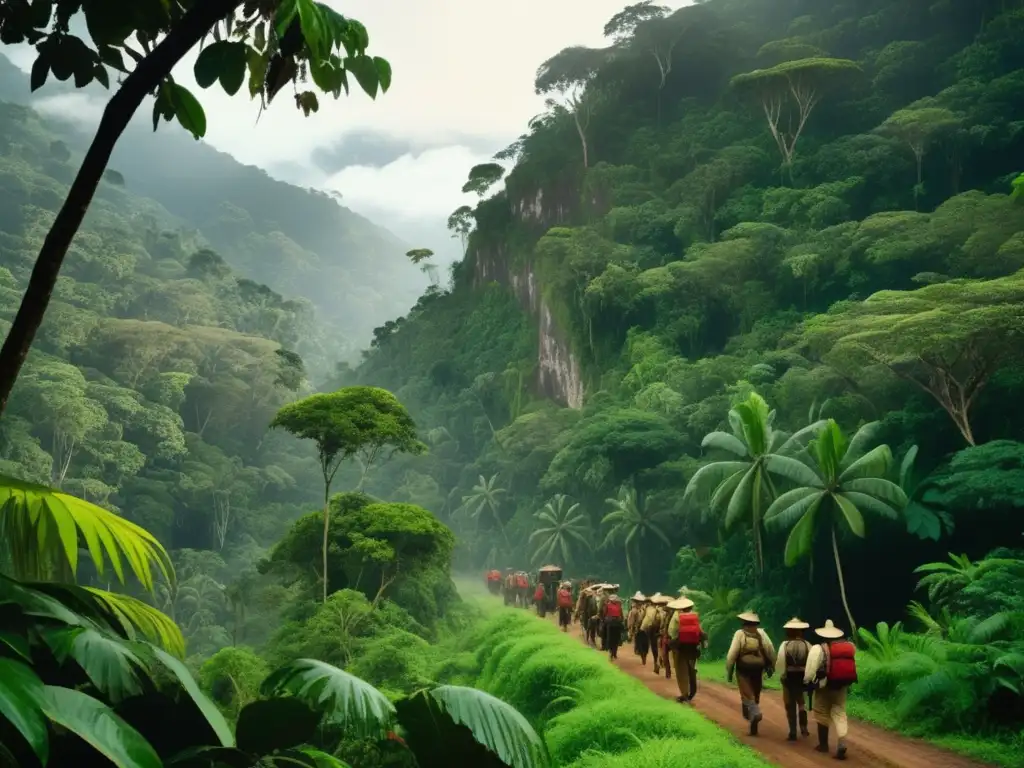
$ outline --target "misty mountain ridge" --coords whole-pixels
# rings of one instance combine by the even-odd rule
[[[288,297],[308,299],[316,309],[320,323],[330,336],[330,354],[350,359],[367,344],[373,328],[406,311],[427,285],[427,278],[403,256],[411,246],[386,229],[341,205],[333,195],[276,180],[260,168],[243,164],[171,125],[162,125],[156,133],[138,121],[130,125],[116,146],[109,168],[123,176],[127,193],[153,199],[190,229],[194,229],[238,272]],[[50,80],[36,95],[30,92],[27,74],[0,55],[0,100],[29,105],[74,94],[105,99],[108,92],[94,85],[82,90]],[[54,117],[50,109],[45,119],[55,134],[59,134],[73,153],[85,152],[92,136],[67,118]]]

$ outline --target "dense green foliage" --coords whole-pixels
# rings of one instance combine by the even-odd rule
[[[406,317],[380,327],[363,366],[340,381],[385,386],[407,404],[434,448],[426,462],[397,461],[366,488],[384,499],[416,487],[459,536],[458,562],[477,568],[525,564],[555,543],[577,576],[595,572],[634,588],[672,592],[681,584],[703,591],[723,613],[752,604],[772,626],[795,614],[869,625],[906,619],[909,630],[934,631],[933,623],[979,622],[993,630],[995,606],[915,604],[918,566],[957,553],[982,562],[994,548],[1020,541],[1024,483],[1019,367],[1024,211],[1007,193],[1017,173],[1005,160],[1021,152],[1024,11],[1017,2],[927,3],[861,0],[833,3],[710,0],[668,15],[609,21],[609,49],[568,48],[539,67],[537,89],[556,96],[520,139],[496,158],[513,164],[500,191],[476,205],[467,254],[447,288],[430,290]],[[998,635],[964,636],[948,654],[972,659],[996,688],[974,686],[964,665],[944,664],[944,682],[908,671],[884,697],[952,685],[965,707],[955,715],[942,697],[907,706],[905,727],[1013,732],[1024,714],[1019,601],[1010,600]],[[702,466],[711,483],[683,494]],[[1006,569],[1010,593],[1021,588],[1019,569]],[[467,215],[456,211],[450,225],[461,236]],[[1020,562],[1020,549],[1001,558]]]

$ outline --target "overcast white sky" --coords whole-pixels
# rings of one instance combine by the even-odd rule
[[[544,100],[533,93],[533,78],[539,63],[570,44],[603,45],[602,28],[607,19],[627,4],[627,0],[419,0],[328,0],[338,11],[364,22],[371,34],[370,53],[390,59],[395,74],[391,90],[374,102],[354,89],[351,97],[321,102],[321,112],[306,119],[285,96],[256,122],[257,105],[240,94],[231,99],[216,87],[200,94],[209,119],[208,142],[243,162],[258,165],[288,180],[342,192],[344,204],[389,227],[389,219],[442,220],[459,205],[473,200],[459,192],[470,166],[486,160],[525,131],[528,120],[541,111]],[[328,178],[308,160],[315,149],[336,145],[352,132],[397,139],[420,149],[380,166],[349,166]],[[192,86],[193,53],[176,74],[184,84]],[[18,64],[28,67],[32,59],[18,56]],[[674,8],[685,4],[684,0],[664,3]]]

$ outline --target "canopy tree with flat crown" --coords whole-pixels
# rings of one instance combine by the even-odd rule
[[[583,46],[572,46],[561,51],[547,60],[538,68],[535,80],[535,90],[538,95],[559,93],[566,103],[562,104],[553,99],[547,99],[546,106],[557,116],[560,112],[571,115],[581,143],[584,168],[588,168],[590,161],[587,130],[599,94],[591,87],[598,70],[611,56],[610,49],[596,49]]]
[[[809,353],[853,375],[874,363],[931,395],[950,417],[968,444],[977,444],[971,422],[971,410],[978,396],[999,368],[1017,359],[1024,322],[1024,270],[1010,276],[988,281],[953,280],[912,291],[880,291],[862,302],[841,302],[826,314],[816,316],[806,323],[801,340]]]
[[[845,59],[815,57],[782,62],[771,68],[755,70],[735,76],[730,85],[739,92],[753,95],[761,104],[770,130],[781,155],[784,168],[789,169],[795,156],[798,141],[812,112],[827,91],[837,89],[852,76],[862,71],[855,62]]]
[[[418,454],[425,452],[426,446],[417,439],[415,424],[404,407],[392,393],[380,388],[354,385],[331,393],[315,394],[280,408],[271,424],[271,428],[281,428],[300,438],[315,442],[325,486],[323,521],[322,559],[323,571],[323,601],[328,597],[328,558],[331,484],[341,464],[351,458],[359,458],[363,467],[363,476],[388,448],[387,458],[398,452]]]
[[[204,0],[31,0],[6,0],[0,4],[0,43],[34,45],[37,53],[30,79],[33,92],[43,86],[51,72],[60,82],[72,78],[79,89],[96,81],[109,89],[111,69],[124,78],[107,105],[87,153],[42,246],[17,314],[0,351],[0,416],[5,409],[11,391],[42,322],[66,254],[83,221],[117,141],[148,94],[154,96],[153,125],[174,118],[198,139],[206,134],[207,119],[201,104],[189,90],[175,81],[170,72],[193,47],[207,41],[195,64],[195,80],[203,89],[219,83],[228,95],[235,95],[247,80],[250,97],[260,96],[262,110],[287,83],[304,84],[310,79],[318,91],[338,98],[349,91],[349,75],[373,98],[390,87],[392,69],[386,60],[366,54],[369,39],[365,26],[314,0]],[[295,104],[306,115],[320,108],[314,90],[295,90]],[[81,13],[94,46],[71,33],[70,22]]]

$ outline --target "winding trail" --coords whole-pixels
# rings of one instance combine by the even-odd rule
[[[720,683],[700,681],[697,695],[692,704],[682,704],[678,706],[692,706],[705,717],[731,732],[738,740],[756,750],[770,762],[784,768],[807,768],[844,765],[853,767],[924,768],[986,768],[986,764],[960,756],[924,742],[906,737],[851,718],[847,743],[849,751],[845,762],[839,763],[832,756],[817,752],[814,748],[817,742],[813,715],[809,724],[811,735],[793,743],[787,741],[788,727],[780,691],[763,690],[761,704],[764,718],[759,727],[759,736],[749,736],[748,724],[741,716],[738,694],[735,689]],[[674,679],[666,679],[663,672],[656,676],[650,664],[644,667],[629,645],[620,649],[618,661],[612,662],[623,671],[644,683],[651,691],[673,701],[679,692]],[[585,645],[577,624],[573,625],[568,633]],[[830,747],[835,748],[834,735]]]

